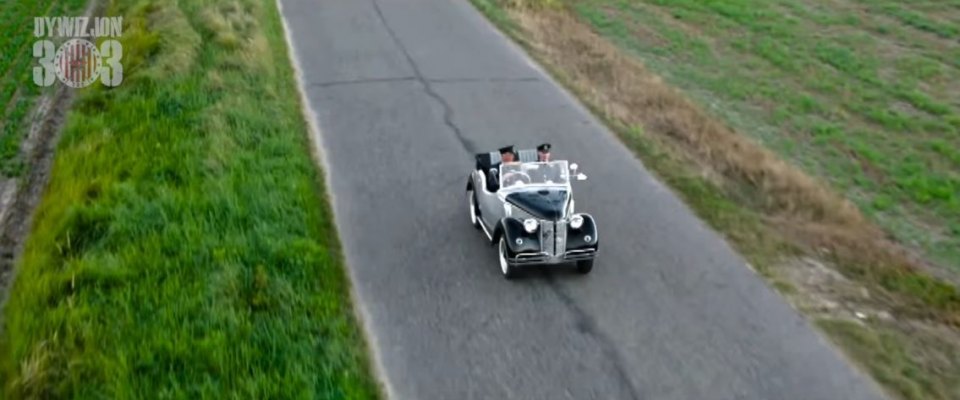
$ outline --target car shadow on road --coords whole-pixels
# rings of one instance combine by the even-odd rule
[[[576,268],[576,264],[567,264],[540,266],[526,266],[521,268],[513,281],[545,281],[547,282],[585,279],[590,275],[585,275],[578,272]]]

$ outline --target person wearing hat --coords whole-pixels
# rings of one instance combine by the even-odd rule
[[[493,165],[487,176],[488,180],[488,186],[490,191],[494,191],[498,190],[500,185],[499,178],[499,172],[497,166],[506,163],[511,163],[516,161],[516,152],[513,145],[511,145],[499,149],[499,151],[501,158],[500,162]]]
[[[543,143],[537,147],[538,162],[550,162],[550,154],[551,144],[547,143]]]
[[[516,152],[513,145],[511,145],[499,149],[501,157],[501,162],[505,163],[510,162],[514,162],[516,159]]]
[[[540,164],[536,170],[536,179],[542,182],[558,182],[561,180],[563,172],[554,165],[548,164]],[[548,143],[543,143],[536,148],[537,152],[538,162],[547,163],[551,161],[551,155],[550,151],[552,146]]]

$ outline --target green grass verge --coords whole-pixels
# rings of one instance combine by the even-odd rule
[[[7,398],[377,398],[377,386],[368,368],[364,341],[351,310],[348,284],[322,180],[313,161],[278,13],[272,0],[114,0],[107,15],[124,15],[124,83],[114,90],[98,86],[81,91],[67,121],[46,192],[39,207],[5,311],[5,331],[0,341],[0,375]]]
[[[817,320],[817,325],[848,351],[857,362],[863,365],[881,384],[895,391],[903,399],[953,399],[960,390],[960,349],[955,346],[943,346],[944,342],[931,337],[937,333],[917,331],[905,334],[898,329],[890,328],[879,322],[868,322],[864,324],[839,320]]]
[[[922,249],[931,260],[960,273],[960,171],[960,47],[956,46],[960,8],[933,1],[900,2],[889,0],[802,1],[798,0],[736,0],[708,2],[693,0],[584,0],[564,2],[583,20],[622,49],[642,59],[651,68],[737,128],[812,174],[831,183],[859,205],[862,211],[905,243]]]
[[[39,39],[34,36],[34,17],[48,15],[80,15],[88,0],[11,0],[0,4],[0,32],[5,32],[0,38],[0,95],[0,150],[0,176],[5,177],[19,176],[24,172],[25,162],[18,157],[21,143],[29,127],[29,113],[33,108],[38,96],[47,90],[36,85],[33,81],[33,67],[37,65],[33,52],[33,43]]]

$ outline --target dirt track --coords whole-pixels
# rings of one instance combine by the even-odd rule
[[[54,89],[40,97],[32,113],[28,133],[21,145],[19,156],[25,165],[23,176],[16,178],[0,178],[0,332],[3,328],[3,307],[5,306],[9,288],[15,276],[15,264],[22,250],[26,237],[29,232],[34,211],[41,198],[48,181],[55,151],[66,116],[72,103],[74,90],[57,82]],[[103,4],[96,0],[90,0],[83,14],[88,17],[103,14]]]
[[[20,155],[26,164],[26,174],[19,178],[6,178],[0,181],[0,237],[0,299],[6,299],[9,286],[14,276],[14,264],[21,251],[32,220],[33,211],[40,200],[48,179],[54,153],[60,134],[61,128],[72,99],[72,90],[62,87],[52,93],[40,98],[31,123],[29,134],[21,146]]]

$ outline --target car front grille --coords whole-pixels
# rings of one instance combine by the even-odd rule
[[[554,250],[553,255],[557,256],[561,256],[565,253],[566,249],[567,237],[567,232],[566,221],[555,222],[555,246]]]
[[[540,225],[541,229],[541,236],[540,240],[541,246],[541,251],[548,254],[552,255],[555,253],[553,252],[555,245],[555,236],[554,232],[555,228],[554,223],[550,221],[541,221]]]
[[[556,222],[540,220],[541,234],[540,240],[541,246],[541,251],[552,256],[560,256],[564,254],[566,248],[567,230],[565,221]]]

